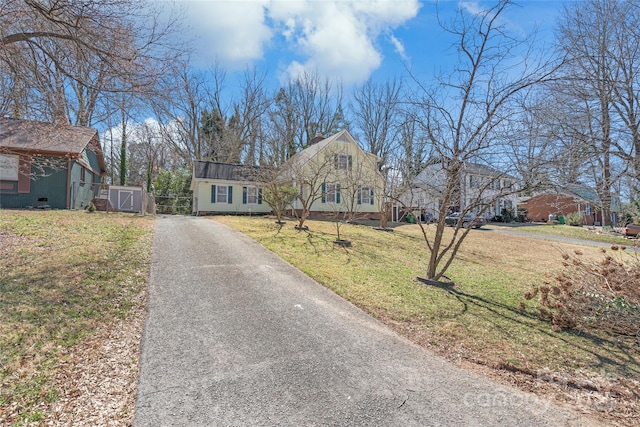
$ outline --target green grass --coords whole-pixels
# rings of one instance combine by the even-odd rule
[[[529,225],[525,224],[516,226],[504,226],[493,223],[488,227],[495,228],[504,228],[514,230],[520,232],[524,232],[538,234],[546,234],[556,236],[595,241],[622,245],[633,246],[635,241],[624,237],[602,232],[600,227],[596,228],[592,231],[587,228],[567,225],[551,224],[541,224]],[[598,233],[596,230],[600,230]]]
[[[53,385],[52,378],[64,349],[79,343],[99,326],[125,317],[132,306],[135,297],[143,290],[147,279],[150,259],[153,218],[119,214],[89,213],[81,211],[1,211],[0,215],[0,292],[0,424],[38,421],[44,416],[39,405],[54,402],[59,394]]]
[[[310,233],[295,231],[291,221],[279,230],[271,218],[217,217],[216,219],[243,232],[346,299],[387,323],[416,342],[448,356],[460,355],[465,359],[491,366],[506,363],[533,371],[552,370],[557,372],[603,374],[624,378],[640,379],[640,357],[638,346],[632,339],[610,336],[596,332],[553,331],[550,325],[536,317],[536,302],[527,301],[525,309],[520,309],[524,293],[562,269],[560,250],[572,251],[577,246],[473,229],[447,274],[456,284],[452,287],[427,286],[416,280],[416,276],[425,276],[428,250],[416,225],[401,225],[392,233],[376,231],[367,226],[345,225],[343,238],[352,240],[353,246],[347,250],[333,245],[335,229],[330,222],[308,221]],[[601,257],[597,248],[579,247],[588,256]]]

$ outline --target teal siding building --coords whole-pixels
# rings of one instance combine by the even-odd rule
[[[100,144],[97,130],[92,128],[4,118],[0,118],[0,208],[26,208],[83,209],[99,194],[102,178],[107,172]]]

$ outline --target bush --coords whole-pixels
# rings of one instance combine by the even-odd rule
[[[502,220],[506,223],[510,223],[514,221],[516,217],[515,213],[512,209],[508,209],[504,208],[501,211]]]
[[[96,211],[96,207],[92,200],[87,206],[87,208],[86,208],[89,213],[92,213]]]
[[[584,216],[582,212],[572,212],[574,213],[570,213],[565,216],[565,221],[567,225],[576,226],[583,225],[585,224],[585,220]]]
[[[640,260],[637,256],[629,262],[622,261],[622,256],[616,257],[609,255],[604,248],[605,255],[600,261],[586,260],[582,258],[582,253],[578,249],[572,254],[563,253],[565,270],[553,279],[525,294],[525,299],[529,300],[537,296],[540,304],[539,313],[540,317],[551,322],[555,330],[570,328],[581,330],[591,328],[617,334],[636,337],[640,346]],[[611,250],[615,252],[625,248],[612,245]]]

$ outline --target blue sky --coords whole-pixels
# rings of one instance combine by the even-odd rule
[[[232,0],[204,1],[182,0],[175,3],[184,10],[186,36],[194,40],[195,50],[193,61],[197,67],[206,68],[216,61],[231,75],[247,66],[266,70],[274,86],[304,71],[318,72],[321,77],[340,80],[346,88],[361,83],[371,77],[375,80],[383,80],[405,73],[405,64],[421,75],[427,75],[440,68],[447,68],[453,57],[449,48],[451,44],[438,25],[437,10],[443,19],[449,19],[459,6],[473,12],[494,3],[483,1],[449,1],[385,0],[345,0],[335,1],[313,0]],[[538,49],[548,49],[553,40],[553,29],[562,7],[562,1],[540,0],[523,0],[509,9],[504,22],[511,32],[526,36],[538,28]]]

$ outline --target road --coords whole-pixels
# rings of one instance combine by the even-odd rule
[[[312,280],[249,238],[219,223],[200,217],[158,217],[154,239],[149,291],[148,313],[143,338],[135,426],[502,426],[583,426],[594,424],[571,411],[458,368],[404,339],[382,324]]]

